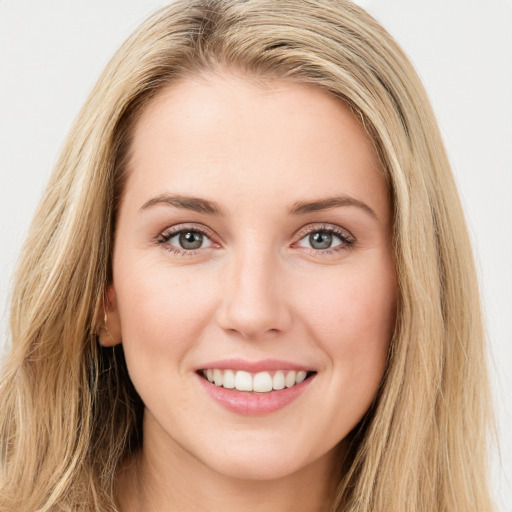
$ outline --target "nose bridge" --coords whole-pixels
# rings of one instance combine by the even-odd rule
[[[283,331],[287,329],[290,318],[280,279],[281,267],[273,249],[261,243],[248,243],[232,253],[225,275],[225,286],[223,286],[223,297],[219,320],[223,329],[233,332],[235,331],[247,338],[256,337],[265,333]]]

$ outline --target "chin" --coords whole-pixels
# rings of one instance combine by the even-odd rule
[[[266,481],[282,479],[295,473],[304,467],[305,464],[292,460],[280,459],[270,456],[268,457],[260,457],[256,459],[249,459],[245,457],[235,458],[226,458],[226,460],[217,460],[210,466],[214,471],[227,477],[241,480],[254,481]]]
[[[243,444],[236,444],[232,442],[218,443],[226,449],[221,453],[215,450],[204,455],[202,462],[218,473],[228,477],[244,480],[275,480],[287,477],[309,466],[314,459],[309,459],[306,450],[296,443],[287,443],[283,438],[265,439],[256,440],[257,434],[252,439],[248,438]]]

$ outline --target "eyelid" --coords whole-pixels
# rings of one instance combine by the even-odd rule
[[[318,224],[310,224],[300,229],[296,235],[296,241],[291,244],[292,248],[297,249],[304,253],[316,258],[332,257],[334,255],[340,256],[353,248],[356,241],[355,237],[345,229],[337,225],[331,224],[320,223]],[[340,243],[334,246],[323,249],[318,249],[311,247],[300,245],[300,242],[313,233],[322,231],[327,232],[332,234],[340,240]]]
[[[350,242],[355,242],[356,240],[354,236],[347,230],[339,226],[334,224],[324,223],[313,223],[302,227],[297,231],[294,237],[297,241],[299,241],[306,236],[313,232],[322,231],[326,231],[331,232]]]
[[[195,231],[200,233],[206,237],[211,242],[212,246],[216,246],[220,247],[221,245],[215,233],[204,225],[193,223],[182,223],[176,225],[170,226],[161,231],[154,239],[155,242],[162,245],[166,244],[169,247],[171,247],[177,251],[189,254],[195,254],[196,251],[203,250],[209,248],[186,250],[168,243],[171,238],[182,232],[189,231]]]
[[[221,247],[222,243],[218,241],[219,237],[210,229],[206,226],[194,223],[182,223],[176,225],[170,226],[161,231],[153,240],[158,244],[164,246],[173,252],[184,255],[193,255],[212,247]],[[312,253],[326,255],[344,250],[350,249],[356,241],[355,237],[346,229],[334,224],[322,223],[312,223],[304,226],[299,229],[294,236],[295,241],[289,246],[296,247],[299,242],[312,233],[322,231],[330,232],[341,240],[341,243],[331,248],[323,249],[319,249],[297,246],[304,250]],[[185,231],[195,231],[201,233],[211,242],[211,246],[195,249],[184,249],[173,245],[168,242],[178,234]]]

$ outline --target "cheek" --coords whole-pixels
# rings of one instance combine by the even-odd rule
[[[348,269],[340,274],[327,275],[324,279],[308,280],[308,292],[302,300],[304,307],[308,309],[307,315],[317,326],[331,335],[352,333],[360,339],[380,337],[379,332],[387,338],[393,327],[396,313],[396,284],[393,268],[388,268],[383,272],[372,271],[371,266],[363,269]]]
[[[307,297],[302,301],[304,305],[302,316],[308,319],[310,328],[321,347],[330,358],[332,366],[340,371],[346,386],[357,385],[367,382],[370,387],[377,385],[380,381],[387,357],[387,353],[394,326],[396,313],[396,280],[392,261],[385,264],[373,266],[369,264],[344,270],[342,274],[316,281]]]
[[[214,286],[202,275],[201,279],[190,269],[174,269],[160,265],[144,265],[144,257],[138,261],[139,270],[133,265],[128,267],[121,261],[118,266],[119,281],[114,281],[120,316],[123,344],[128,357],[139,358],[143,361],[147,360],[153,366],[165,363],[164,359],[181,360],[185,353],[199,338],[212,306]]]

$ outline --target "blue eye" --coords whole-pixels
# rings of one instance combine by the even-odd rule
[[[313,233],[308,236],[308,241],[311,247],[319,250],[326,249],[337,246],[342,242],[338,240],[337,242],[333,239],[338,238],[330,232],[324,231],[319,231],[314,233]]]
[[[209,248],[217,245],[212,240],[208,234],[201,229],[196,227],[184,227],[180,229],[176,226],[165,231],[156,238],[156,242],[161,245],[166,249],[180,255],[193,255],[199,250]],[[305,234],[299,241],[294,244],[297,247],[301,247],[311,250],[318,254],[329,254],[351,248],[355,241],[351,235],[336,227],[323,226],[307,231],[304,230]]]
[[[335,249],[338,250],[352,246],[354,242],[349,236],[339,232],[337,230],[330,228],[323,228],[311,231],[305,236],[299,240],[297,244],[299,247],[303,247],[320,251],[327,251],[331,249]]]
[[[202,247],[205,240],[207,240],[205,236],[201,233],[196,231],[182,231],[175,236],[171,238],[171,240],[177,238],[179,244],[181,248],[185,249],[190,250],[198,249]]]
[[[196,229],[182,229],[178,231],[164,232],[157,240],[159,243],[164,244],[170,248],[170,249],[185,252],[206,248],[211,246],[212,242],[206,234]]]

